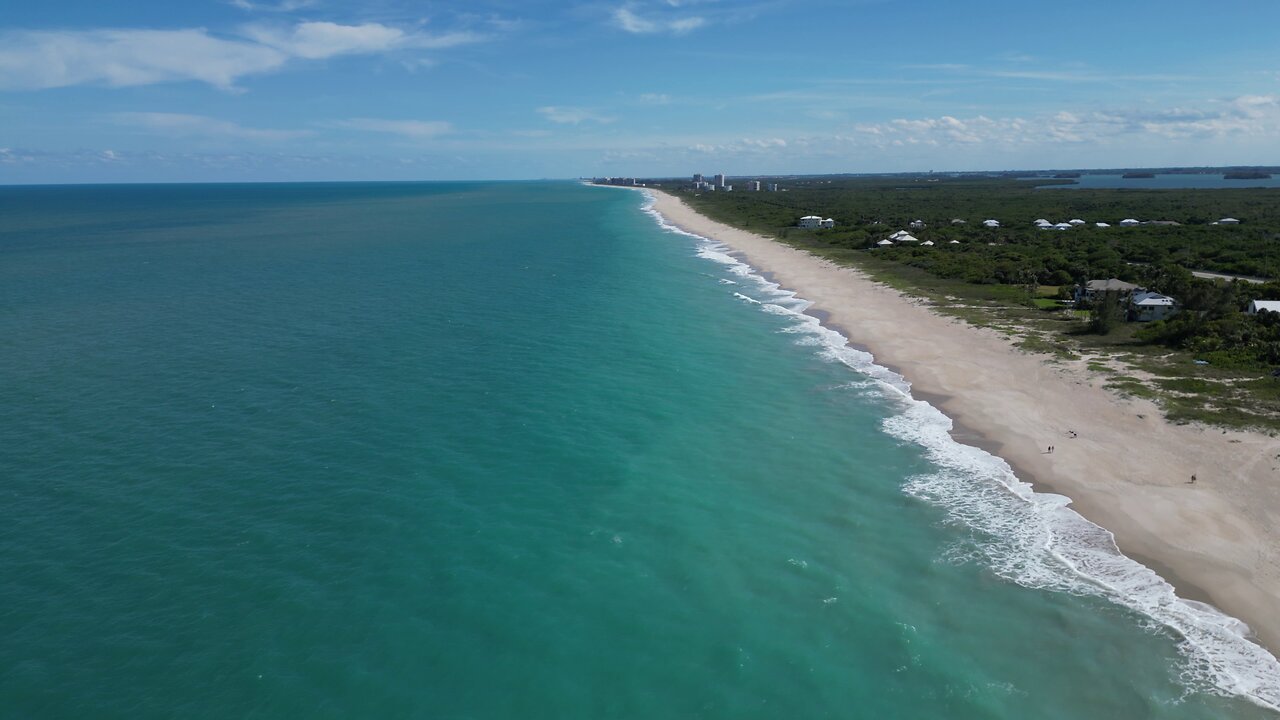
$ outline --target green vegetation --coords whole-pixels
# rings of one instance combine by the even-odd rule
[[[838,262],[853,264],[893,287],[929,299],[937,310],[1015,336],[1020,347],[1068,361],[1089,355],[1089,367],[1111,368],[1113,360],[1154,381],[1117,373],[1107,384],[1119,393],[1159,400],[1171,419],[1280,429],[1280,379],[1270,374],[1280,363],[1280,316],[1243,314],[1251,299],[1280,299],[1280,282],[1248,283],[1196,278],[1191,271],[1280,279],[1280,189],[1159,190],[1107,189],[1036,189],[1065,180],[1040,179],[1032,182],[1007,178],[907,176],[779,179],[786,192],[694,192],[688,187],[677,191],[699,211],[729,224],[767,234]],[[1124,297],[1110,293],[1091,308],[1071,308],[1072,287],[1087,280],[1115,277],[1176,298],[1181,312],[1169,320],[1145,324],[1124,322]],[[799,217],[812,214],[836,219],[835,229],[811,230],[794,227]],[[1079,217],[1089,222],[1066,231],[1036,229],[1033,222],[1041,217],[1056,223]],[[875,244],[897,230],[908,230],[920,243]],[[1167,223],[1118,228],[1125,217]],[[1227,216],[1242,219],[1240,225],[1212,225]],[[1001,228],[984,227],[987,218],[1000,220]],[[909,227],[914,219],[924,221],[924,228]]]

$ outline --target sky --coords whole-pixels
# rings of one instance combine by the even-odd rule
[[[1017,0],[472,0],[465,2],[409,0],[46,0],[0,0],[0,183],[528,179],[610,175],[669,176],[722,172],[733,175],[1280,164],[1280,1]]]

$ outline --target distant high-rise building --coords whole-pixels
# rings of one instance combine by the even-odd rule
[[[714,175],[715,185],[721,188],[725,187],[726,176],[721,173]]]
[[[704,181],[704,176],[700,173],[695,173],[693,176],[693,182],[695,185]]]
[[[769,183],[767,187],[768,191],[773,192],[777,192],[779,189],[777,183]]]
[[[747,186],[748,191],[755,191],[757,192],[761,190],[761,181],[755,180],[753,181],[748,181]]]

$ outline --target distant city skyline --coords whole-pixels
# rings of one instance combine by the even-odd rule
[[[1053,168],[1280,165],[1280,52],[1274,40],[1280,4],[1252,2],[973,2],[930,0],[803,1],[636,0],[613,2],[443,2],[303,0],[103,3],[72,0],[7,8],[0,26],[0,183],[217,181],[522,179],[591,176],[688,176],[695,172],[743,178],[790,174],[970,171]]]

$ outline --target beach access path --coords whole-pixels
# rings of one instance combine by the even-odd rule
[[[1184,598],[1207,602],[1248,624],[1262,644],[1274,653],[1280,650],[1280,440],[1264,434],[1167,423],[1158,407],[1147,400],[1123,398],[1106,389],[1085,369],[1050,365],[1046,357],[1019,350],[1002,334],[935,313],[923,302],[875,281],[863,273],[778,242],[705,218],[674,195],[651,189],[658,213],[683,230],[724,243],[751,265],[826,313],[826,322],[910,381],[915,396],[932,402],[954,421],[956,439],[999,455],[1038,490],[1064,494],[1081,515],[1112,532],[1121,551],[1162,574]]]

